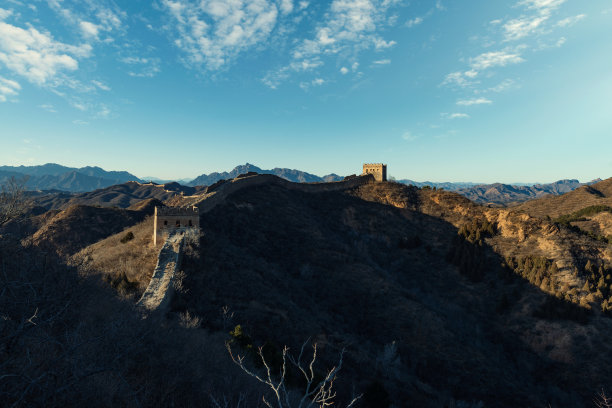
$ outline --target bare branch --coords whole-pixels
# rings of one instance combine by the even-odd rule
[[[263,354],[263,348],[259,347],[257,354],[261,360],[265,370],[267,379],[261,377],[244,366],[244,356],[234,355],[229,342],[225,344],[233,362],[239,366],[245,373],[268,386],[274,394],[275,399],[274,403],[280,408],[292,408],[290,394],[286,388],[286,362],[287,358],[302,374],[306,382],[306,386],[301,398],[295,408],[306,408],[315,407],[322,408],[334,405],[337,394],[334,389],[334,383],[342,366],[345,349],[341,351],[338,364],[330,369],[324,379],[315,384],[315,373],[314,366],[317,356],[317,343],[312,344],[313,354],[307,366],[303,365],[302,360],[306,346],[311,340],[307,340],[301,347],[297,360],[288,353],[289,349],[285,346],[282,352],[282,364],[280,368],[280,377],[277,382],[272,378],[271,369]],[[361,397],[361,394],[350,401],[346,408],[352,407]],[[263,396],[262,401],[267,407],[272,408],[272,404]]]
[[[14,219],[23,213],[25,209],[25,196],[24,198],[25,185],[29,177],[25,175],[22,179],[18,179],[13,176],[4,182],[1,188],[0,195],[0,226],[5,224]]]

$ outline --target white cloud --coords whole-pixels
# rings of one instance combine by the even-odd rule
[[[412,19],[411,19],[406,22],[406,26],[410,28],[418,25],[422,23],[425,20],[421,17],[417,17]]]
[[[441,85],[455,85],[461,87],[467,87],[478,83],[479,81],[475,80],[482,72],[491,68],[499,67],[503,67],[508,65],[517,64],[525,61],[520,54],[522,47],[517,47],[513,49],[507,48],[503,50],[483,53],[475,57],[470,59],[470,69],[466,71],[459,71],[448,74]]]
[[[392,41],[386,41],[381,38],[378,38],[374,40],[374,45],[376,50],[387,49],[385,48],[390,48],[397,44],[396,41],[390,40]]]
[[[96,114],[96,118],[100,118],[104,119],[108,118],[111,113],[110,109],[107,106],[103,105],[102,105],[99,110]]]
[[[18,92],[21,88],[20,84],[15,81],[4,78],[0,76],[0,102],[7,102],[7,97],[14,96],[18,94]]]
[[[460,106],[468,106],[486,104],[490,104],[493,102],[492,101],[486,98],[476,98],[464,100],[459,100],[455,103]]]
[[[506,49],[501,51],[487,52],[480,55],[474,58],[470,59],[470,65],[473,70],[480,71],[499,66],[503,67],[507,65],[520,63],[524,61],[519,52]]]
[[[505,41],[513,41],[521,39],[533,34],[540,34],[546,31],[543,26],[551,17],[554,10],[561,6],[567,0],[522,0],[517,3],[517,6],[522,6],[533,13],[530,15],[522,15],[515,19],[510,20],[503,26],[505,31]],[[583,15],[578,15],[578,20],[574,21],[570,18],[563,20],[556,25],[560,26],[571,25],[585,16]]]
[[[455,85],[461,87],[468,87],[478,82],[471,79],[474,78],[473,71],[469,71],[463,72],[458,71],[451,73],[447,74],[441,85]]]
[[[106,91],[110,91],[111,89],[110,87],[105,84],[101,82],[96,80],[92,80],[91,82],[97,87],[102,90]]]
[[[300,1],[299,4],[299,10],[303,10],[307,8],[309,6],[309,2],[307,1]]]
[[[348,68],[344,67],[340,68],[340,70],[341,74],[345,75],[349,72]]]
[[[396,41],[384,39],[380,33],[381,29],[388,26],[395,17],[387,15],[390,8],[396,4],[396,0],[333,0],[323,21],[315,28],[313,39],[302,39],[291,53],[292,60],[285,66],[266,75],[263,82],[274,88],[281,82],[289,78],[293,72],[298,72],[303,61],[317,61],[317,67],[324,64],[324,57],[347,58],[353,58],[365,49],[384,50],[396,45]]]
[[[520,6],[525,6],[529,9],[535,9],[541,12],[548,12],[558,7],[567,1],[565,0],[522,0],[516,4]]]
[[[134,77],[153,78],[157,73],[161,72],[160,64],[161,62],[159,58],[130,57],[123,57],[120,61],[133,67],[134,69],[128,71],[128,75]]]
[[[391,60],[389,59],[381,59],[383,60],[379,60],[373,61],[373,64],[378,65],[387,65],[391,63]]]
[[[282,13],[284,14],[288,14],[292,12],[293,10],[293,1],[291,0],[281,0],[280,3],[279,7]]]
[[[126,27],[123,23],[127,16],[125,12],[121,10],[112,2],[105,0],[98,0],[94,1],[90,0],[84,1],[47,0],[49,7],[54,11],[68,24],[74,26],[80,30],[84,39],[92,42],[97,41],[112,42],[115,38],[110,35],[116,32],[124,33]],[[104,32],[105,36],[101,36]]]
[[[456,119],[466,119],[470,117],[468,114],[462,113],[443,113],[442,112],[441,117],[445,119],[451,119],[449,120]]]
[[[81,111],[86,111],[88,110],[88,106],[86,104],[79,102],[72,102],[71,105],[75,108]]]
[[[402,139],[406,140],[407,141],[414,141],[418,138],[415,135],[408,131],[407,131],[402,134]]]
[[[515,82],[513,80],[509,79],[505,79],[497,85],[493,87],[488,88],[488,91],[500,93],[505,91],[515,86]]]
[[[562,27],[566,27],[571,26],[575,24],[585,18],[586,18],[586,14],[580,14],[575,16],[566,18],[561,20],[557,22],[557,26]]]
[[[0,8],[0,21],[5,19],[12,15],[13,11],[12,10],[8,10],[6,9]]]
[[[62,71],[75,71],[78,67],[77,58],[84,58],[89,56],[91,52],[91,46],[87,44],[76,46],[66,44],[54,40],[48,32],[41,32],[30,26],[26,30],[0,21],[0,62],[10,70],[26,78],[30,81],[39,85],[43,85]]]
[[[316,78],[311,81],[307,82],[301,82],[299,86],[304,90],[306,90],[314,86],[320,86],[327,82],[324,79],[320,78]]]
[[[77,119],[78,120],[73,120],[72,123],[80,126],[89,125],[89,122],[83,120]]]
[[[57,111],[53,105],[51,104],[43,104],[38,106],[40,107],[40,108],[52,113],[56,113]]]
[[[545,15],[537,15],[539,16],[520,17],[520,18],[511,20],[504,24],[505,36],[506,41],[514,41],[525,37],[536,31],[550,16]]]
[[[82,30],[84,36],[90,38],[97,39],[100,30],[100,26],[97,25],[87,21],[81,21],[79,25],[80,25],[81,32]]]
[[[270,35],[277,22],[279,10],[275,2],[267,0],[236,0],[230,1],[214,0],[202,1],[197,3],[187,0],[163,0],[163,4],[174,20],[177,31],[177,37],[175,44],[186,53],[188,65],[203,68],[207,70],[218,70],[225,67],[243,51],[256,45],[262,44]],[[283,1],[280,5],[281,13],[289,13],[289,4],[293,10],[292,2]]]

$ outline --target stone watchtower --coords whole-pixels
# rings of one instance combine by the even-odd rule
[[[387,181],[387,164],[377,163],[375,164],[363,164],[363,175],[372,174],[377,182]]]
[[[153,237],[154,245],[157,245],[157,237],[178,230],[195,229],[199,229],[199,209],[195,206],[191,208],[163,207],[155,207],[154,220],[154,228]]]

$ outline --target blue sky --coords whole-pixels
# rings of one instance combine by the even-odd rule
[[[612,0],[476,0],[456,1],[344,0],[320,1],[274,0],[134,0],[119,2],[103,0],[3,0],[0,4],[0,165],[29,165],[53,162],[71,166],[97,165],[109,170],[127,170],[141,177],[188,178],[250,162],[263,168],[290,167],[321,175],[331,173],[344,175],[359,172],[363,162],[386,162],[391,176],[421,181],[546,182],[567,178],[586,180],[612,177]]]

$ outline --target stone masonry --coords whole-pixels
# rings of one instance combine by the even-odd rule
[[[377,182],[387,181],[387,165],[380,163],[373,164],[363,164],[363,175],[372,174]]]
[[[157,239],[163,235],[168,235],[173,232],[179,230],[184,230],[190,228],[199,229],[199,209],[196,207],[187,208],[167,207],[155,207],[153,240],[155,245],[157,245]]]

